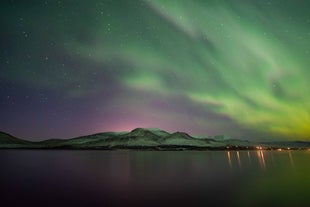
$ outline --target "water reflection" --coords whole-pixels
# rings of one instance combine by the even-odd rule
[[[59,202],[64,205],[76,206],[82,203],[86,206],[110,206],[108,201],[116,203],[115,205],[122,206],[126,205],[133,206],[161,206],[163,202],[172,206],[221,206],[264,206],[268,203],[272,206],[302,206],[302,202],[310,203],[308,192],[310,185],[310,151],[295,151],[283,149],[280,151],[257,150],[235,151],[181,151],[177,152],[137,151],[7,151],[0,151],[0,159],[1,167],[0,178],[1,182],[0,189],[2,197],[18,206],[19,202],[24,205],[31,206],[29,200],[42,203],[44,207],[47,202],[52,206],[59,206]],[[52,193],[53,200],[49,199]],[[75,195],[88,195],[84,197]]]
[[[237,153],[238,165],[240,168],[241,166],[240,154],[239,151],[235,152]]]
[[[254,153],[257,155],[255,156],[254,157],[254,165],[256,162],[260,168],[265,170],[266,168],[266,161],[265,154],[266,152],[262,150],[258,150],[256,151],[227,151],[227,159],[229,166],[231,169],[234,168],[234,164],[235,166],[237,165],[239,169],[243,169],[242,168],[247,166],[248,165],[252,165],[252,154]],[[244,163],[244,167],[243,165]]]
[[[250,165],[252,163],[251,156],[249,151],[247,151],[247,154]]]
[[[266,169],[266,164],[265,160],[264,153],[261,149],[260,151],[261,156],[261,160],[263,168],[264,169]]]
[[[227,157],[230,168],[232,168],[231,156],[230,151],[227,151]]]
[[[290,162],[292,168],[295,168],[295,165],[293,157],[291,151],[288,151],[289,158]]]
[[[277,158],[278,157],[280,156],[287,159],[287,163],[289,163],[292,169],[296,167],[295,166],[294,153],[290,150],[281,150],[272,151],[260,150],[257,150],[253,151],[226,151],[227,159],[228,164],[230,169],[243,169],[249,166],[250,165],[254,165],[253,167],[257,166],[258,167],[263,170],[267,170],[267,165],[270,167],[274,165],[278,165]]]

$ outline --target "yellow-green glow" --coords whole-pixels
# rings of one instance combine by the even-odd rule
[[[5,65],[6,71],[1,77],[6,80],[12,80],[23,85],[64,93],[66,97],[84,100],[94,103],[103,123],[112,123],[113,127],[102,128],[117,130],[119,120],[126,122],[121,125],[138,127],[145,126],[158,127],[167,126],[166,130],[182,130],[196,134],[226,134],[249,139],[271,137],[281,139],[310,139],[310,1],[278,0],[271,1],[259,0],[255,1],[233,0],[154,0],[120,1],[95,1],[79,2],[74,8],[85,10],[85,14],[65,12],[61,18],[56,18],[60,11],[57,5],[49,10],[49,15],[32,13],[26,25],[10,36],[19,36],[25,30],[32,32],[32,39],[27,40],[23,50],[14,48],[10,50],[17,61]],[[18,11],[13,8],[1,11],[5,18],[15,22]],[[25,58],[29,48],[36,48],[31,58]],[[41,48],[37,45],[48,45],[50,54],[46,53],[46,46]],[[47,20],[51,29],[46,31],[46,23],[42,19]],[[52,38],[58,38],[54,43]]]

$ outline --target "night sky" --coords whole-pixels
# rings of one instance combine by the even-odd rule
[[[125,0],[58,0],[43,1],[37,0],[2,0],[0,6],[0,130],[28,140],[40,140],[48,138],[66,138],[106,131],[127,131],[137,127],[154,127],[163,129],[169,132],[184,131],[194,135],[212,135],[223,134],[238,138],[253,140],[285,139],[292,140],[310,140],[310,0]]]

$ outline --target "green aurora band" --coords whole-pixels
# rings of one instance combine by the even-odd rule
[[[225,1],[221,0],[147,0],[143,1],[95,1],[91,3],[80,1],[77,6],[81,11],[81,16],[68,13],[58,20],[49,19],[59,30],[55,37],[67,43],[62,48],[65,54],[74,54],[83,59],[107,65],[104,70],[116,74],[115,79],[118,83],[132,91],[143,93],[158,94],[163,97],[181,96],[195,104],[201,105],[216,114],[226,116],[241,126],[267,135],[290,139],[310,139],[310,133],[310,3],[306,1],[288,1],[276,0],[272,1],[236,0]],[[91,69],[74,72],[80,78],[85,77],[85,86],[79,89],[70,87],[76,80],[68,80],[66,91],[72,96],[83,97],[89,93],[87,86],[87,75]],[[31,84],[45,85],[53,90],[58,87],[61,78],[56,75],[48,86],[37,70],[35,79]],[[22,68],[7,73],[7,77],[13,76],[21,81],[28,81],[23,78],[25,72]],[[208,117],[195,121],[202,126],[208,122]],[[76,18],[75,24],[65,22],[66,18]],[[100,86],[92,88],[92,93],[100,92]],[[128,100],[128,107],[134,105],[136,101]],[[87,34],[80,32],[78,36],[77,31],[87,30]],[[120,96],[118,101],[127,102]],[[43,24],[38,18],[36,24]],[[95,17],[96,21],[89,21]]]
[[[252,5],[243,0],[237,3],[225,1],[174,1],[159,0],[155,1],[145,1],[148,9],[144,10],[138,10],[135,15],[140,15],[137,19],[143,18],[143,25],[137,27],[135,22],[127,23],[125,17],[119,16],[113,24],[117,25],[126,23],[128,25],[113,33],[112,39],[104,39],[109,44],[105,47],[97,47],[93,55],[100,60],[110,58],[120,59],[130,62],[135,72],[129,76],[122,77],[123,82],[130,87],[148,91],[156,91],[166,95],[183,94],[195,102],[211,105],[215,112],[227,115],[243,125],[263,131],[289,137],[300,137],[305,138],[310,135],[310,72],[309,68],[310,62],[309,54],[310,44],[310,18],[292,21],[289,17],[273,8],[268,10],[268,3],[262,12],[256,8],[260,5]],[[138,39],[132,33],[123,40],[122,33],[135,27],[135,32],[145,34],[142,39]],[[98,30],[97,37],[105,37],[106,30]],[[278,0],[277,5],[284,4]],[[90,46],[89,50],[93,51],[94,47]],[[85,50],[85,55],[91,51]]]

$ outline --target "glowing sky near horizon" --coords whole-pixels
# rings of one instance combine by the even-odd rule
[[[0,66],[0,130],[25,138],[36,140],[55,137],[65,138],[104,131],[124,131],[139,127],[155,127],[170,131],[185,131],[193,135],[207,135],[226,134],[237,138],[254,139],[271,139],[310,140],[310,2],[306,0],[192,0],[148,0],[116,1],[110,0],[70,1],[12,1],[1,1]]]

